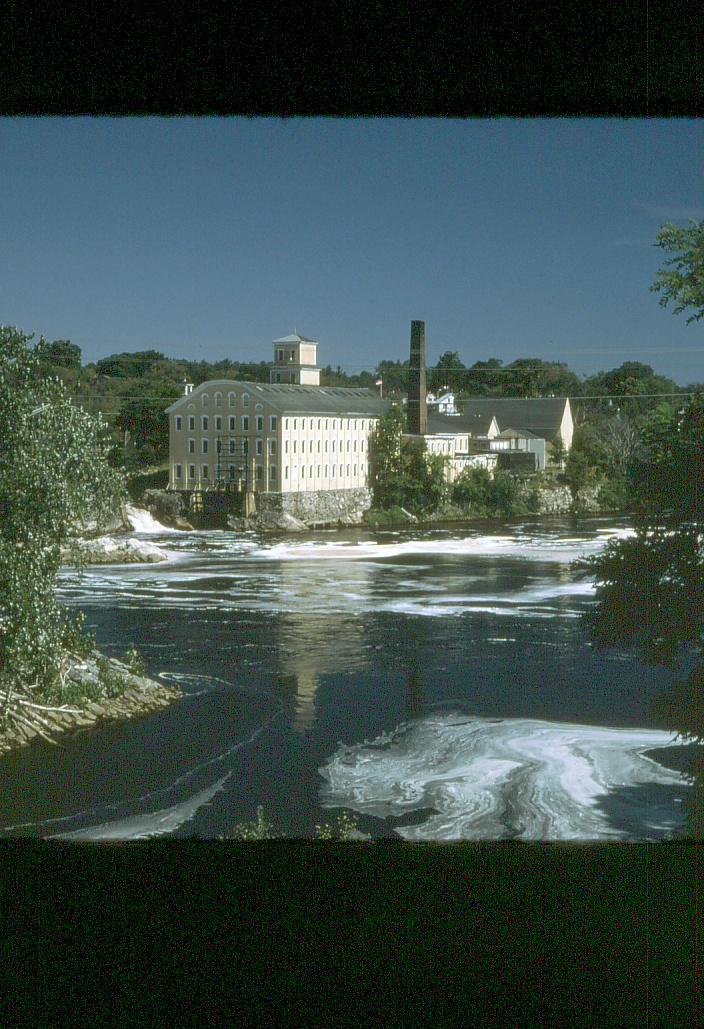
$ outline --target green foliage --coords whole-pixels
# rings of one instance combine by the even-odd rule
[[[64,621],[60,641],[61,649],[71,655],[81,658],[87,658],[95,648],[95,637],[85,630],[85,616],[83,612],[79,612],[72,618],[66,617]]]
[[[146,672],[146,666],[144,660],[139,652],[134,647],[127,650],[123,658],[123,661],[134,675],[140,676],[144,676]]]
[[[444,473],[445,461],[442,455],[427,453],[422,440],[402,441],[405,430],[405,417],[400,408],[394,406],[380,418],[370,437],[369,449],[370,459],[370,481],[375,507],[383,510],[395,507],[408,509],[415,514],[436,510],[442,502],[447,492]]]
[[[666,307],[670,302],[674,304],[673,313],[678,314],[686,310],[692,310],[692,314],[686,319],[688,323],[704,317],[704,221],[698,222],[691,220],[689,226],[685,228],[669,223],[662,225],[655,244],[673,256],[665,261],[650,289],[655,292],[661,292],[660,305]]]
[[[604,511],[615,512],[625,512],[631,507],[631,497],[628,479],[624,477],[619,477],[606,482],[600,487],[597,498],[600,509]]]
[[[337,825],[333,826],[328,823],[321,825],[316,825],[315,830],[315,837],[319,840],[332,840],[337,839],[343,841],[352,841],[359,838],[358,819],[357,815],[343,811],[337,818]]]
[[[508,471],[496,471],[493,476],[486,468],[469,468],[460,475],[453,485],[451,496],[452,502],[474,517],[498,517],[509,518],[529,513],[537,507],[537,497],[534,490],[532,494],[527,493],[521,480]]]
[[[169,446],[169,423],[165,408],[180,396],[181,391],[177,385],[164,380],[149,380],[144,387],[132,386],[126,396],[116,420],[117,427],[124,433],[128,431],[131,445],[134,449],[137,462],[144,466],[152,465],[168,458]]]
[[[491,486],[491,475],[487,469],[481,468],[469,468],[462,472],[452,485],[451,494],[452,501],[468,513],[477,517],[483,517],[489,515],[489,493]]]
[[[686,737],[704,741],[704,707],[701,700],[704,681],[704,553],[701,545],[704,531],[704,402],[697,396],[680,415],[666,416],[662,411],[651,417],[644,430],[644,445],[629,485],[636,521],[636,535],[632,538],[611,541],[601,553],[578,564],[595,575],[597,606],[589,621],[593,638],[599,645],[636,644],[649,662],[675,666],[685,656],[696,662],[687,682],[676,684],[675,693],[660,707],[668,712],[668,725]]]
[[[247,823],[241,823],[234,826],[231,833],[232,838],[245,841],[257,841],[275,838],[274,825],[267,820],[264,814],[263,806],[257,806],[257,817],[255,821]]]
[[[408,524],[416,519],[409,517],[409,513],[397,506],[392,506],[391,508],[378,510],[373,508],[365,511],[363,517],[364,523],[373,529],[381,529],[389,527]]]
[[[107,658],[102,656],[97,659],[98,677],[100,695],[105,697],[112,698],[119,696],[129,688],[130,683],[128,678],[114,667]]]
[[[0,328],[0,468],[0,684],[6,691],[23,683],[35,683],[47,690],[57,680],[63,638],[72,632],[54,597],[54,586],[60,562],[61,545],[66,542],[71,527],[88,512],[99,519],[109,514],[122,494],[121,479],[106,465],[107,443],[103,425],[68,401],[62,383],[42,375],[40,356],[28,346],[30,338],[12,328]]]

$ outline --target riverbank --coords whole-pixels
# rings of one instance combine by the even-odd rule
[[[0,730],[0,755],[4,755],[40,739],[59,745],[62,738],[71,738],[78,734],[108,723],[126,721],[143,717],[168,706],[181,698],[181,690],[173,685],[166,686],[133,671],[123,662],[105,657],[95,650],[90,656],[83,658],[71,658],[63,678],[69,696],[81,698],[54,704],[36,702],[25,693],[14,698],[15,704],[26,709],[27,720],[19,716],[11,717],[11,724]]]

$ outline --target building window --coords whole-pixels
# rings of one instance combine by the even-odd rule
[[[236,400],[236,396],[233,392],[229,392],[231,393],[228,393],[228,404],[230,408],[235,407]]]
[[[222,405],[222,393],[220,392],[216,392],[214,396],[215,398],[215,406],[217,407],[221,407]]]
[[[263,431],[263,416],[257,416],[256,421],[256,430],[259,432]]]
[[[284,422],[284,428],[288,430],[289,428],[289,420],[287,417]]]
[[[256,469],[256,479],[257,481],[261,481],[263,477],[263,469],[261,466],[257,466]]]
[[[242,430],[244,431],[248,431],[249,429],[249,417],[247,416],[242,416]]]
[[[273,415],[269,417],[270,425],[270,431],[275,431],[277,428],[277,416]]]
[[[229,443],[229,453],[231,454],[235,454],[236,452],[236,441],[234,440],[230,440]]]
[[[313,478],[313,465],[309,466],[309,477],[312,478]]]
[[[349,454],[350,448],[350,441],[351,440],[347,439],[346,444],[346,450]]]
[[[209,421],[208,416],[203,416],[201,417],[202,429],[203,431],[207,431],[209,427]]]
[[[272,482],[275,481],[276,477],[276,466],[272,465],[270,468],[270,479]]]
[[[242,404],[247,407],[249,406],[250,400],[249,394],[246,393],[242,395]]]
[[[284,452],[287,453],[289,452],[289,442],[290,441],[286,440],[284,442]]]
[[[229,476],[230,480],[235,480],[236,478],[236,466],[234,465],[229,465]]]
[[[326,478],[330,477],[328,475],[328,465],[325,465],[324,468],[324,477]]]
[[[341,464],[339,467],[339,476],[342,476],[343,474],[343,467]]]
[[[314,419],[311,418],[310,421],[309,425],[310,429],[313,429],[314,427]]]
[[[175,478],[177,479],[181,479],[182,477],[182,465],[180,464],[176,464],[175,467]]]
[[[180,416],[176,416],[175,419],[175,430],[177,431],[181,431],[182,427],[182,417]]]
[[[353,475],[356,476],[357,474],[357,467],[356,463],[353,467]]]
[[[306,477],[305,476],[305,466],[301,466],[301,471],[300,469],[301,477],[302,478]]]
[[[360,448],[361,452],[364,452],[364,445],[365,441],[362,439],[360,442]]]
[[[234,416],[230,416],[229,419],[229,430],[232,432],[236,430],[236,419]]]
[[[204,479],[208,479],[209,477],[209,467],[206,463],[201,466],[202,472],[202,478]]]
[[[270,455],[276,455],[277,451],[277,441],[274,439],[269,441],[269,451]]]
[[[331,442],[331,446],[333,454],[335,451],[335,442],[337,442],[333,439]]]
[[[256,453],[257,455],[261,455],[263,451],[262,440],[257,438],[256,443]]]
[[[202,439],[202,453],[204,454],[208,453],[208,440],[206,439]]]
[[[297,441],[295,440],[293,440],[293,453],[296,453],[297,449]]]
[[[321,449],[321,442],[319,438],[317,441],[317,453],[320,453]]]
[[[293,429],[296,430],[297,428],[297,419],[294,419],[293,422]]]
[[[350,466],[349,463],[346,467],[346,473],[348,477],[350,474]]]
[[[301,453],[304,453],[305,451],[305,439],[301,440]]]
[[[289,467],[287,466],[285,466],[284,471],[284,478],[287,479],[289,478]]]
[[[243,456],[247,456],[249,452],[249,442],[248,440],[244,440],[242,445],[243,447]]]
[[[189,416],[188,421],[189,432],[190,431],[195,431],[195,416]]]
[[[317,467],[317,476],[320,477],[321,475],[321,467],[319,464]]]
[[[193,464],[189,464],[188,469],[188,478],[191,479],[195,479],[195,465]]]
[[[319,431],[321,428],[321,419],[318,419],[317,423],[317,427]]]
[[[357,450],[357,440],[355,439],[353,444],[353,448],[356,453]]]
[[[215,419],[215,430],[217,431],[221,431],[222,429],[222,417],[220,416],[216,416]]]
[[[189,439],[188,444],[188,452],[192,454],[195,453],[196,446],[195,443],[195,439]]]
[[[324,450],[326,454],[328,451],[328,439],[324,440]]]
[[[284,352],[281,348],[280,350],[277,350],[277,360],[279,363],[283,363],[284,359]]]

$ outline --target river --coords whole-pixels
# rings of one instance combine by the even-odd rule
[[[687,749],[652,720],[651,700],[670,680],[668,672],[644,666],[630,650],[598,652],[590,645],[580,618],[593,602],[593,586],[570,562],[599,549],[607,539],[629,531],[625,521],[605,518],[539,520],[372,533],[353,530],[319,532],[287,538],[213,531],[183,533],[167,530],[143,516],[137,536],[166,548],[171,560],[157,565],[103,566],[60,573],[59,595],[64,604],[82,609],[102,651],[116,657],[134,645],[145,659],[149,676],[182,685],[183,700],[145,719],[80,734],[59,749],[39,741],[0,760],[0,833],[68,839],[133,839],[159,835],[217,837],[254,818],[258,804],[282,835],[309,836],[344,810],[356,813],[362,833],[418,840],[471,839],[659,839],[682,831]]]

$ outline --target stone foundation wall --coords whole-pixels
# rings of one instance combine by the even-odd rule
[[[537,514],[559,515],[572,513],[573,508],[573,501],[572,494],[568,486],[560,485],[550,488],[532,488],[527,482],[524,487],[524,493],[527,500],[533,496],[537,498]],[[580,491],[577,500],[581,508],[586,512],[598,513],[602,510],[598,501],[599,487],[589,487]]]
[[[363,513],[371,507],[372,498],[370,490],[365,487],[346,490],[332,490],[310,491],[298,493],[261,493],[256,495],[257,514],[289,515],[311,527],[335,526],[337,525],[350,526],[362,524]]]

